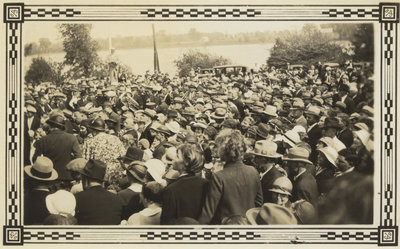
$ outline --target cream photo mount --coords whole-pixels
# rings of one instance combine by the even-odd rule
[[[2,111],[5,122],[5,140],[4,175],[2,179],[5,184],[4,193],[3,245],[46,244],[204,244],[336,244],[398,246],[398,211],[397,154],[397,124],[398,44],[399,4],[392,2],[369,5],[239,5],[68,5],[60,4],[34,5],[19,2],[3,4],[3,25],[5,29],[6,46],[5,55],[6,108]],[[380,158],[380,161],[375,160],[375,186],[378,190],[374,197],[374,208],[378,209],[375,225],[324,225],[288,227],[280,226],[245,226],[241,227],[221,226],[156,226],[149,227],[103,226],[75,226],[67,227],[23,226],[23,153],[22,149],[23,133],[23,50],[22,37],[25,22],[62,22],[133,21],[215,21],[219,22],[230,21],[284,21],[299,22],[303,21],[336,22],[366,22],[376,24],[375,35],[379,37],[375,53],[375,72],[376,76],[375,91],[380,93],[375,101],[375,119],[380,124],[376,134],[375,158]],[[122,9],[125,15],[119,14]]]

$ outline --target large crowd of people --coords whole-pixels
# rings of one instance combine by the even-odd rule
[[[139,75],[120,75],[118,84],[107,79],[84,78],[66,81],[60,86],[48,81],[37,84],[26,82],[24,92],[25,117],[24,122],[24,224],[55,225],[234,225],[299,224],[371,224],[373,216],[374,128],[373,88],[372,71],[367,67],[358,68],[348,62],[337,67],[324,66],[320,63],[301,68],[264,66],[257,70],[203,77],[192,71],[189,77],[172,77],[163,73]]]

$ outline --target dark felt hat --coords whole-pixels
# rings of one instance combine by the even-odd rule
[[[104,181],[104,177],[106,172],[107,167],[105,163],[101,161],[92,159],[89,159],[84,168],[80,171],[81,174],[86,176],[87,177],[101,181]]]

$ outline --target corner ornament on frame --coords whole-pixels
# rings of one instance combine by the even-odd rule
[[[19,90],[21,86],[21,64],[22,48],[21,44],[22,25],[24,21],[34,17],[41,18],[58,18],[63,17],[75,19],[85,13],[78,8],[58,8],[46,9],[42,8],[34,9],[28,8],[22,3],[4,3],[3,21],[7,26],[7,45],[6,82],[8,90],[6,100],[8,104],[6,112],[7,118],[7,132],[6,179],[6,224],[3,228],[3,245],[23,245],[24,240],[28,241],[34,238],[41,240],[58,240],[62,239],[71,240],[81,237],[79,232],[75,233],[68,232],[64,233],[55,232],[45,233],[41,231],[34,233],[30,231],[24,231],[21,216],[21,197],[22,189],[19,185],[21,173],[21,148],[17,138],[21,135],[22,108],[19,103],[22,96]],[[382,71],[393,73],[389,78],[380,77],[384,90],[382,100],[382,118],[385,135],[383,139],[384,145],[381,157],[387,157],[390,163],[396,155],[393,138],[397,128],[394,124],[395,109],[393,105],[396,101],[394,94],[387,91],[397,83],[392,79],[397,79],[396,61],[397,57],[397,50],[395,42],[397,38],[395,32],[398,28],[399,18],[399,3],[380,3],[378,7],[370,10],[360,9],[326,9],[319,12],[320,16],[329,18],[333,21],[337,18],[379,18],[383,35],[381,42]],[[377,242],[378,246],[398,246],[398,225],[396,219],[396,204],[397,184],[395,180],[396,170],[396,165],[382,164],[381,187],[381,212],[380,226],[372,232],[350,232],[346,231],[328,232],[319,236],[330,241],[341,240],[361,240],[368,239]],[[272,17],[268,12],[268,8],[259,10],[251,9],[244,10],[238,9],[193,9],[187,10],[179,8],[173,10],[169,9],[157,10],[152,7],[139,13],[148,18],[190,17],[194,19],[202,17],[212,18],[217,17],[247,18],[260,17]],[[197,233],[184,234],[179,232],[169,234],[149,232],[139,236],[151,240],[161,239],[165,237],[177,239],[189,239],[193,236],[200,237]],[[201,236],[205,239],[222,238],[226,235],[204,232]],[[248,234],[232,233],[230,237],[234,239],[249,238]],[[252,234],[252,239],[260,237],[259,232]]]

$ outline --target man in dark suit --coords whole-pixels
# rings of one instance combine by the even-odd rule
[[[126,171],[127,175],[130,185],[129,187],[118,192],[118,196],[122,199],[123,205],[122,220],[128,220],[131,215],[140,211],[145,208],[144,207],[140,200],[140,195],[142,192],[143,183],[144,185],[146,183],[147,169],[143,162],[139,161],[135,161],[131,162],[126,166],[121,158],[120,162],[123,167]]]
[[[163,198],[163,206],[160,221],[161,224],[175,224],[179,218],[189,217],[195,219],[199,217],[205,198],[207,185],[207,181],[197,174],[202,170],[204,163],[204,158],[201,150],[196,145],[190,144],[185,144],[184,147],[180,147],[178,151],[178,157],[173,162],[172,166],[174,170],[178,171],[180,175],[177,180],[172,183],[165,188],[162,198]]]
[[[82,155],[78,140],[74,135],[66,133],[64,130],[64,118],[59,114],[55,114],[46,121],[50,127],[50,133],[42,138],[36,142],[36,149],[32,159],[34,162],[39,155],[43,155],[51,159],[54,164],[54,168],[58,171],[60,181],[71,181],[72,179],[70,174],[65,167],[67,163],[76,158],[82,157]]]
[[[197,219],[200,214],[202,206],[204,202],[206,190],[206,180],[198,176],[189,175],[185,175],[180,177],[174,182],[167,186],[163,194],[163,208],[161,216],[161,224],[173,224],[174,221],[179,218],[188,217],[195,219]]]
[[[346,104],[346,113],[350,115],[355,112],[355,107],[354,100],[350,97],[349,96],[349,92],[350,90],[348,85],[347,84],[343,84],[339,86],[338,91],[339,92],[338,94],[340,98],[339,101],[341,101]]]
[[[80,192],[76,195],[76,217],[79,225],[117,225],[121,223],[122,201],[117,195],[106,190],[101,186],[106,172],[106,165],[101,161],[90,159],[87,163],[82,171],[80,172],[82,176],[82,183],[84,191]]]
[[[316,145],[321,137],[322,137],[322,129],[319,125],[318,123],[320,118],[320,111],[319,107],[315,106],[309,106],[307,110],[303,113],[305,113],[305,117],[307,120],[308,128],[307,130],[308,142],[310,146],[312,151],[310,157],[310,161],[314,162],[315,164],[317,154],[316,149]]]
[[[304,148],[298,147],[292,147],[289,151],[287,155],[282,158],[286,163],[285,168],[288,174],[288,177],[293,183],[292,200],[290,201],[294,202],[298,200],[303,199],[309,202],[315,206],[317,205],[317,200],[319,195],[317,183],[315,178],[308,169],[313,166],[312,162],[308,160],[309,156],[309,152]]]
[[[276,143],[271,141],[265,140],[260,140],[256,142],[253,152],[248,153],[254,155],[254,161],[256,169],[258,170],[260,174],[262,190],[263,194],[263,201],[264,203],[268,202],[272,202],[272,196],[271,191],[269,191],[272,187],[274,181],[280,177],[284,174],[275,167],[275,161],[279,158],[283,156],[276,152],[278,147]]]

